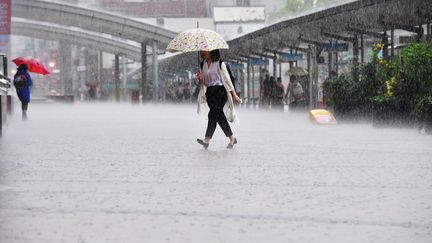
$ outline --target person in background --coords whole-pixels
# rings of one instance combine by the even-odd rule
[[[280,76],[279,78],[278,76],[277,81],[275,84],[275,92],[273,99],[273,103],[272,108],[275,110],[284,110],[284,104],[283,102],[285,89]]]
[[[28,105],[30,102],[30,88],[33,84],[32,79],[28,71],[28,68],[26,64],[22,64],[17,68],[17,72],[14,76],[14,85],[16,89],[17,95],[19,99],[21,102],[22,114],[22,118],[23,120],[27,120],[27,115]]]

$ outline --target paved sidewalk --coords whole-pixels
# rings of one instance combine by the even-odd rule
[[[374,242],[403,243],[432,242],[432,138],[411,129],[376,129],[367,124],[342,124],[335,126],[315,126],[310,124],[306,115],[239,110],[240,123],[232,126],[239,142],[232,151],[225,149],[227,141],[219,127],[208,150],[203,150],[194,140],[204,134],[206,122],[195,114],[196,106],[97,104],[55,105],[29,104],[29,121],[23,122],[16,114],[0,140],[0,243],[46,243],[50,242],[91,243],[139,243],[146,242],[205,243],[222,242],[233,243],[272,242],[357,243]]]

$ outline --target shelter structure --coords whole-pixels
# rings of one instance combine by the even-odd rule
[[[338,71],[338,54],[342,51],[351,51],[353,65],[365,61],[365,39],[374,38],[385,45],[384,58],[392,58],[395,54],[395,38],[394,34],[397,29],[413,33],[418,41],[422,40],[425,36],[429,41],[431,36],[430,25],[432,17],[432,2],[422,0],[359,0],[299,17],[282,21],[253,32],[244,35],[228,42],[230,49],[224,52],[224,59],[238,63],[243,63],[249,66],[253,58],[264,58],[272,60],[273,74],[277,74],[277,65],[278,61],[284,53],[302,53],[306,56],[309,81],[307,89],[310,109],[314,107],[316,103],[320,56],[326,53],[330,71]],[[197,70],[196,53],[190,53],[167,58],[161,62],[161,70],[165,73],[174,73],[181,69]],[[250,90],[252,76],[249,67],[247,77],[242,85],[246,98],[253,96]]]

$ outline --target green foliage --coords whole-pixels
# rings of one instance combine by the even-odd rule
[[[373,97],[385,93],[381,80],[377,79],[377,73],[376,66],[372,63],[368,63],[355,66],[350,74],[343,74],[324,83],[324,90],[328,97],[328,105],[332,106],[338,116],[351,117],[355,118],[356,117],[372,115],[371,111],[374,103]]]
[[[400,84],[399,95],[404,98],[419,99],[424,96],[432,94],[432,44],[425,44],[415,43],[401,51],[401,60],[402,60],[400,68]]]
[[[342,75],[331,80],[325,87],[325,92],[330,96],[329,98],[336,112],[345,115],[355,116],[358,112],[362,116],[372,115],[375,121],[382,123],[397,123],[410,124],[417,122],[421,126],[425,126],[426,131],[432,131],[432,44],[420,43],[414,43],[402,50],[398,60],[389,61],[382,58],[378,58],[377,54],[382,48],[382,44],[377,44],[373,50],[373,60],[369,63],[353,67],[350,74]]]
[[[423,97],[416,103],[415,108],[416,121],[420,129],[424,128],[427,133],[432,134],[432,96],[428,95]]]

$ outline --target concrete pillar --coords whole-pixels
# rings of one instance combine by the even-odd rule
[[[153,77],[153,100],[154,102],[158,102],[159,98],[159,84],[158,65],[157,46],[157,41],[155,40],[153,40],[152,45],[152,59]]]
[[[114,72],[115,90],[115,99],[118,103],[120,100],[120,79],[119,75],[120,71],[119,62],[119,55],[117,54],[115,55]]]
[[[98,74],[97,77],[97,81],[99,88],[102,88],[102,75],[103,71],[102,73],[103,67],[103,52],[101,51],[99,51],[98,56],[98,71],[97,69]]]
[[[148,43],[144,42],[142,43],[141,44],[141,86],[142,102],[144,102],[148,94],[147,87],[147,48],[146,50],[147,44]]]
[[[277,55],[278,54],[274,53],[273,62],[273,75],[275,78],[276,80],[277,74]]]
[[[122,91],[123,100],[127,101],[126,100],[128,99],[127,84],[127,59],[125,55],[123,55],[122,58],[122,77],[123,75],[122,84]]]
[[[86,90],[85,83],[87,78],[86,75],[86,70],[80,70],[79,72],[80,90],[80,100],[83,101],[84,99],[84,93]],[[81,47],[79,53],[79,67],[86,67],[86,56],[87,56],[86,52],[87,52],[85,48]]]
[[[71,45],[64,41],[60,41],[59,44],[59,56],[57,60],[60,63],[57,63],[58,67],[54,67],[60,69],[60,80],[62,84],[63,88],[64,95],[71,95],[73,92],[73,88],[72,67],[73,67],[72,62],[72,49]]]

